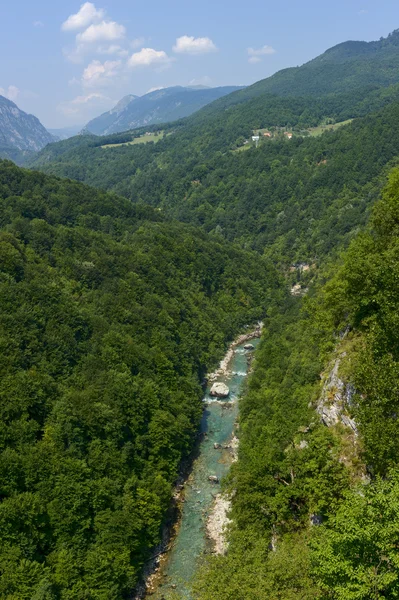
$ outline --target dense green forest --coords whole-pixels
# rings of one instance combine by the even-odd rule
[[[397,418],[398,356],[398,297],[399,170],[394,170],[380,200],[376,205],[369,229],[357,237],[339,261],[324,270],[308,299],[289,299],[270,317],[248,391],[241,404],[241,440],[239,461],[233,467],[227,486],[234,494],[231,544],[227,556],[210,559],[204,566],[196,596],[201,600],[244,600],[332,598],[339,600],[362,600],[399,597],[399,570],[397,549],[399,493],[399,426]],[[324,372],[323,383],[327,381],[338,356],[340,361],[339,377],[353,386],[353,393],[344,399],[344,412],[356,418],[359,438],[341,421],[329,427],[324,426],[315,412],[323,392],[319,374]],[[336,403],[337,388],[330,387],[329,402]]]
[[[399,151],[399,103],[393,102],[379,112],[355,120],[349,125],[316,137],[271,140],[245,152],[210,153],[209,158],[201,162],[184,155],[188,144],[178,142],[185,133],[169,137],[170,144],[163,149],[163,141],[151,146],[122,146],[105,150],[99,146],[93,137],[82,144],[76,139],[54,145],[60,151],[68,144],[73,146],[69,154],[61,154],[59,160],[50,163],[44,170],[85,180],[92,185],[112,189],[136,202],[144,202],[160,208],[167,214],[181,221],[193,224],[262,253],[266,252],[283,261],[319,258],[326,255],[335,247],[349,238],[359,225],[364,225],[368,217],[368,211],[380,191],[380,175],[396,158]]]
[[[159,539],[160,527],[171,498],[171,489],[182,457],[190,452],[202,410],[200,380],[222,353],[226,342],[244,325],[265,314],[279,279],[270,267],[254,256],[184,225],[165,221],[155,210],[78,184],[19,169],[4,161],[0,165],[1,420],[0,432],[0,598],[104,599],[129,597],[148,553]]]

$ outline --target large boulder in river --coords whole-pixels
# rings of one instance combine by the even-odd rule
[[[247,343],[249,344],[244,345],[244,349],[247,350],[254,350],[255,348],[253,344]]]
[[[226,384],[219,382],[217,382],[212,385],[210,392],[210,395],[214,397],[223,398],[225,398],[229,396],[230,391],[227,385],[224,385]]]

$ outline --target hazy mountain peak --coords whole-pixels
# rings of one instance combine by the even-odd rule
[[[119,114],[133,101],[140,97],[139,96],[131,94],[129,94],[122,98],[109,112],[112,114]]]
[[[232,87],[207,88],[203,86],[185,87],[177,86],[150,91],[142,97],[130,95],[124,98],[111,110],[94,119],[87,124],[84,130],[99,135],[110,134],[153,124],[173,121],[190,115],[211,102],[241,88],[230,86]]]

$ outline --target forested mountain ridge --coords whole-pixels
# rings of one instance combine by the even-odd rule
[[[368,209],[379,192],[378,177],[398,156],[398,124],[399,84],[390,85],[395,79],[398,31],[378,42],[349,42],[341,44],[294,71],[304,86],[318,79],[309,76],[308,69],[326,70],[325,77],[330,81],[329,70],[332,64],[336,72],[336,91],[328,94],[320,83],[320,95],[298,96],[279,95],[267,82],[288,76],[283,73],[216,101],[190,117],[167,127],[165,137],[156,143],[130,145],[129,141],[143,134],[145,129],[98,138],[92,137],[73,138],[64,143],[51,145],[36,156],[31,166],[49,173],[73,178],[159,208],[175,218],[238,241],[244,246],[272,254],[280,260],[310,260],[316,256],[328,253],[340,237],[348,239],[358,226],[366,222]],[[244,141],[250,139],[254,130],[273,128],[281,134],[271,141],[263,140],[259,147],[241,153]],[[321,123],[351,121],[352,123],[334,132],[328,132],[318,138],[309,136],[309,131]],[[350,64],[354,89],[347,85],[344,75]],[[293,131],[293,140],[284,139],[284,130]],[[371,71],[375,80],[368,78]]]
[[[393,102],[379,112],[354,121],[346,126],[318,137],[294,137],[291,141],[283,138],[271,140],[245,152],[212,153],[200,162],[193,157],[187,156],[186,147],[178,142],[178,133],[173,145],[159,142],[154,146],[102,148],[98,139],[76,140],[54,145],[54,150],[62,154],[48,165],[42,164],[43,170],[84,180],[90,184],[114,190],[133,200],[149,203],[180,220],[191,223],[257,250],[269,253],[286,264],[290,261],[325,256],[367,220],[368,211],[379,192],[379,177],[399,153],[399,103]],[[63,154],[63,147],[71,149]]]
[[[30,115],[19,109],[15,103],[0,95],[0,157],[18,158],[27,152],[35,152],[40,150],[47,144],[53,142],[54,138],[44,127],[36,117]]]
[[[111,110],[92,120],[85,126],[84,131],[98,135],[107,135],[146,126],[174,121],[190,115],[215,100],[241,88],[237,86],[229,86],[213,88],[204,88],[198,89],[176,86],[150,92],[140,97],[131,95],[123,99]]]
[[[190,452],[202,410],[200,381],[206,371],[220,356],[226,343],[243,325],[261,317],[271,304],[279,278],[261,259],[184,225],[168,222],[155,210],[82,185],[17,168],[10,162],[0,162],[0,295],[1,299],[0,470],[0,598],[96,599],[128,597],[136,583],[143,563],[159,537],[160,527],[171,498],[171,490],[181,458]]]
[[[327,50],[322,54],[301,66],[284,69],[271,76],[214,103],[211,109],[215,110],[223,105],[225,108],[245,101],[260,95],[270,94],[280,96],[307,96],[318,97],[338,93],[356,92],[359,88],[376,87],[386,87],[399,82],[399,68],[398,64],[399,50],[399,30],[395,30],[386,38],[371,42],[349,41],[341,43]]]

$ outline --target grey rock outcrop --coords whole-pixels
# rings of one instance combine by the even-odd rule
[[[344,382],[339,375],[339,369],[342,359],[345,355],[345,352],[335,359],[335,360],[324,383],[320,399],[317,404],[316,411],[320,416],[323,423],[328,427],[341,423],[345,426],[350,428],[357,437],[358,433],[356,422],[347,413],[351,406],[354,392],[353,385]]]
[[[15,103],[0,95],[0,151],[8,149],[15,149],[21,151],[39,151],[47,144],[55,141],[55,139],[45,128],[35,116],[30,115],[19,109]]]
[[[208,478],[209,481],[213,483],[219,483],[219,478],[215,475],[210,475]]]
[[[230,391],[227,385],[221,382],[215,382],[212,386],[210,392],[211,397],[226,398],[229,396]]]

